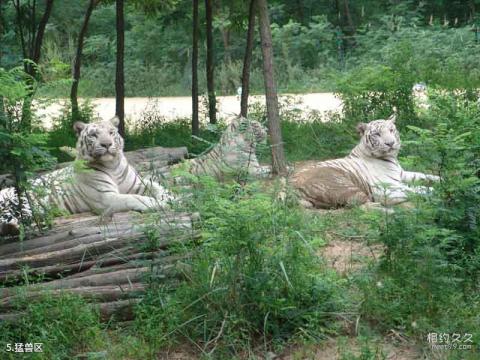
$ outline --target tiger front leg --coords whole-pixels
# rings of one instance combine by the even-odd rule
[[[142,178],[139,178],[135,186],[130,189],[129,194],[140,194],[155,198],[162,206],[166,206],[170,202],[174,200],[173,195],[164,187],[157,182],[150,176]]]
[[[130,194],[106,193],[102,195],[99,204],[101,205],[96,204],[93,208],[97,210],[104,217],[108,217],[117,212],[137,211],[142,212],[150,210],[158,210],[164,207],[156,198],[140,195]]]
[[[433,189],[429,187],[421,186],[412,186],[410,187],[401,185],[403,186],[397,186],[384,188],[380,188],[376,189],[374,197],[376,201],[380,202],[382,205],[387,206],[397,205],[405,203],[408,201],[411,194],[425,195],[431,193]]]
[[[145,194],[154,198],[161,204],[165,206],[174,200],[174,196],[163,186],[157,182],[151,177],[146,177],[142,179],[141,183],[143,186],[143,191],[138,192],[144,194]]]
[[[416,181],[421,180],[425,181],[434,182],[440,181],[440,177],[439,176],[427,174],[419,172],[402,171],[401,176],[401,181],[403,182],[407,182],[407,183]]]

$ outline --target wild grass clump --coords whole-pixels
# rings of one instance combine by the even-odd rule
[[[160,346],[172,341],[193,342],[203,353],[223,358],[244,354],[253,349],[266,352],[292,339],[318,340],[333,331],[333,313],[341,307],[340,285],[334,275],[325,269],[310,244],[315,235],[303,213],[296,208],[287,206],[274,200],[271,194],[260,191],[257,186],[221,185],[211,179],[200,179],[192,204],[201,215],[202,244],[195,251],[189,263],[190,269],[185,274],[186,281],[174,292],[157,289],[147,297],[138,312],[138,328],[153,346]]]
[[[38,352],[27,354],[33,359],[71,359],[77,354],[101,349],[103,343],[99,315],[89,307],[81,297],[65,294],[56,297],[44,296],[33,302],[23,298],[17,305],[23,314],[16,323],[0,322],[0,340],[3,345],[0,350],[2,359],[18,359],[18,353],[6,351],[6,344],[11,343],[14,349],[16,343],[42,343],[43,352]]]

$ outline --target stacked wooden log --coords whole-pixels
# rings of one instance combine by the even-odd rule
[[[98,309],[104,321],[115,315],[117,319],[126,320],[132,317],[132,307],[144,291],[152,275],[156,281],[175,279],[181,272],[183,256],[175,255],[171,250],[172,244],[183,244],[199,237],[193,226],[199,215],[166,211],[140,214],[135,212],[114,214],[108,221],[92,214],[79,214],[57,219],[51,230],[42,234],[33,234],[26,240],[21,241],[17,238],[11,237],[0,242],[0,320],[16,320],[21,314],[21,309],[15,308],[20,299],[34,300],[45,295],[54,296],[64,293],[79,294]],[[140,171],[155,169],[169,169],[167,165],[183,157],[187,153],[181,149],[154,148],[133,152],[128,155],[131,163]]]

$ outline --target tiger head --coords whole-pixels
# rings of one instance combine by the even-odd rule
[[[232,121],[231,125],[231,129],[233,132],[238,131],[242,134],[245,139],[249,141],[253,145],[255,145],[262,142],[266,139],[267,135],[267,130],[260,122],[243,117],[238,117]]]
[[[400,149],[401,145],[399,133],[395,125],[396,115],[392,114],[387,120],[375,120],[368,123],[361,123],[357,125],[357,129],[361,136],[360,146],[364,152],[373,157],[377,158],[396,157]]]
[[[77,159],[84,160],[88,162],[108,163],[117,159],[123,151],[124,142],[118,131],[119,118],[115,116],[108,121],[102,120],[90,123],[76,122],[73,126],[77,136],[77,143],[76,147],[77,155]]]

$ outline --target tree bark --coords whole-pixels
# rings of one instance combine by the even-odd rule
[[[247,117],[248,111],[249,83],[250,85],[250,71],[252,56],[253,46],[255,31],[255,13],[256,7],[255,0],[250,0],[249,10],[248,25],[247,34],[247,38],[242,74],[242,80],[241,107],[240,115],[243,117]]]
[[[112,316],[117,320],[123,321],[127,321],[133,319],[134,315],[134,306],[140,302],[140,299],[129,299],[123,300],[102,303],[96,304],[92,304],[92,307],[97,310],[100,314],[100,318],[102,322],[107,322],[111,320]],[[19,321],[22,316],[26,316],[24,312],[13,312],[15,313],[0,314],[0,321],[9,322],[14,323]]]
[[[28,298],[29,301],[34,301],[46,295],[53,296],[59,296],[66,293],[78,295],[89,301],[111,302],[133,297],[142,293],[145,291],[145,285],[138,283],[132,283],[125,285],[89,286],[66,289],[43,290],[39,291],[29,291],[19,296],[21,297]],[[0,307],[4,310],[8,310],[14,307],[16,301],[18,301],[18,296],[13,295],[2,299],[0,299]]]
[[[274,76],[273,53],[272,41],[268,9],[267,0],[256,0],[259,19],[259,27],[261,39],[261,44],[263,59],[263,66],[266,100],[270,139],[272,150],[272,173],[282,175],[286,174],[287,170],[280,125],[279,107],[278,102],[276,87]]]
[[[198,102],[198,49],[199,27],[198,13],[199,7],[198,0],[193,0],[193,6],[192,35],[192,134],[199,136],[199,125]]]
[[[343,0],[344,2],[344,8],[346,20],[348,27],[347,34],[352,37],[354,36],[356,32],[356,29],[352,19],[348,0]],[[351,43],[354,44],[354,39],[352,38]]]
[[[224,64],[228,64],[231,62],[230,47],[230,29],[226,27],[222,27],[224,28],[221,28],[222,37],[224,48]]]
[[[120,119],[118,130],[122,137],[125,137],[125,120],[124,99],[125,95],[124,82],[124,34],[125,30],[124,23],[124,0],[116,0],[116,43],[117,47],[116,56],[116,77],[115,81],[116,97],[116,116]]]
[[[73,80],[70,95],[72,110],[72,122],[79,120],[81,120],[78,103],[78,87],[80,79],[81,63],[81,58],[83,49],[84,39],[88,29],[89,20],[94,8],[96,4],[96,0],[90,0],[89,4],[87,8],[82,26],[78,36],[77,44],[77,48],[72,71],[72,76]]]
[[[212,0],[205,0],[206,18],[206,27],[207,49],[206,69],[207,83],[208,100],[209,108],[209,117],[210,123],[214,124],[217,123],[216,114],[216,99],[215,95],[214,74],[214,54],[213,31],[213,19]]]
[[[24,70],[31,77],[26,81],[30,88],[29,92],[24,99],[22,106],[21,127],[26,131],[31,131],[31,106],[35,89],[35,82],[38,78],[37,66],[41,55],[41,49],[43,42],[44,32],[53,8],[53,0],[46,0],[44,12],[37,28],[34,19],[36,8],[36,3],[29,7],[33,21],[29,24],[24,24],[24,13],[22,18],[22,12],[20,0],[12,0],[16,15],[17,35],[19,36],[22,50],[23,58],[27,60],[31,60],[34,64],[28,62],[24,62]],[[27,37],[24,32],[24,25],[28,30]]]
[[[41,47],[43,43],[44,32],[53,8],[53,0],[47,0],[45,10],[41,20],[40,20],[35,38],[35,42],[34,43],[32,60],[37,64],[38,64],[41,54]]]

